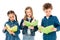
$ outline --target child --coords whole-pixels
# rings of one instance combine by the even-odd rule
[[[3,32],[6,33],[6,39],[4,40],[20,40],[18,34],[20,33],[19,29],[19,25],[17,19],[17,17],[14,11],[10,10],[10,12],[9,10],[7,14],[9,18],[9,20],[5,23],[4,27]],[[7,24],[11,27],[15,26],[16,24],[17,28],[17,31],[16,32],[8,31],[6,25]]]
[[[43,40],[56,40],[56,31],[59,31],[60,29],[59,22],[56,16],[51,15],[51,12],[53,8],[52,9],[52,4],[48,3],[45,3],[43,6],[43,11],[44,11],[46,15],[42,20],[41,25],[44,27],[51,25],[54,25],[55,28],[50,29],[55,32],[52,32],[48,34],[43,33]]]
[[[35,32],[36,32],[38,28],[37,29],[37,24],[35,27],[31,26],[29,28],[25,25],[24,20],[29,21],[27,22],[32,22],[34,20],[32,8],[31,7],[27,7],[25,10],[25,15],[23,19],[21,21],[20,26],[22,30],[23,36],[23,40],[34,40]]]

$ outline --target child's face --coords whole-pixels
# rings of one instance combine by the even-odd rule
[[[9,18],[12,22],[15,18],[15,15],[12,13],[8,15]]]
[[[26,11],[26,15],[29,17],[31,17],[32,13],[30,9],[29,9],[27,10]]]
[[[52,9],[48,8],[50,9],[45,9],[44,11],[46,14],[46,16],[50,16],[51,14]]]

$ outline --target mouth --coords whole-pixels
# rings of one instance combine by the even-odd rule
[[[29,13],[29,15],[30,15],[30,14]]]

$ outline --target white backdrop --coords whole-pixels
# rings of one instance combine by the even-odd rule
[[[52,14],[57,16],[60,22],[60,14],[59,16],[60,12],[60,0],[0,0],[0,40],[5,40],[5,35],[2,31],[3,27],[4,27],[4,23],[8,20],[7,13],[9,10],[14,10],[18,17],[19,24],[21,20],[24,16],[24,11],[27,6],[31,6],[33,9],[33,11],[35,19],[39,20],[39,26],[41,24],[41,20],[45,14],[42,9],[43,4],[47,2],[51,3],[53,6]],[[42,33],[36,32],[35,40],[42,40]],[[60,32],[57,32],[57,40],[60,40]],[[20,38],[21,40],[23,36],[22,37],[22,33],[21,32],[19,36]]]

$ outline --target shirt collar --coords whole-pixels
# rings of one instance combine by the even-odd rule
[[[15,20],[12,21],[8,20],[10,22],[15,22]]]
[[[49,18],[53,16],[51,15],[50,15]],[[46,17],[47,16],[43,17],[46,18]]]
[[[34,19],[32,18],[31,18],[30,22]],[[28,17],[26,20],[29,21]]]

